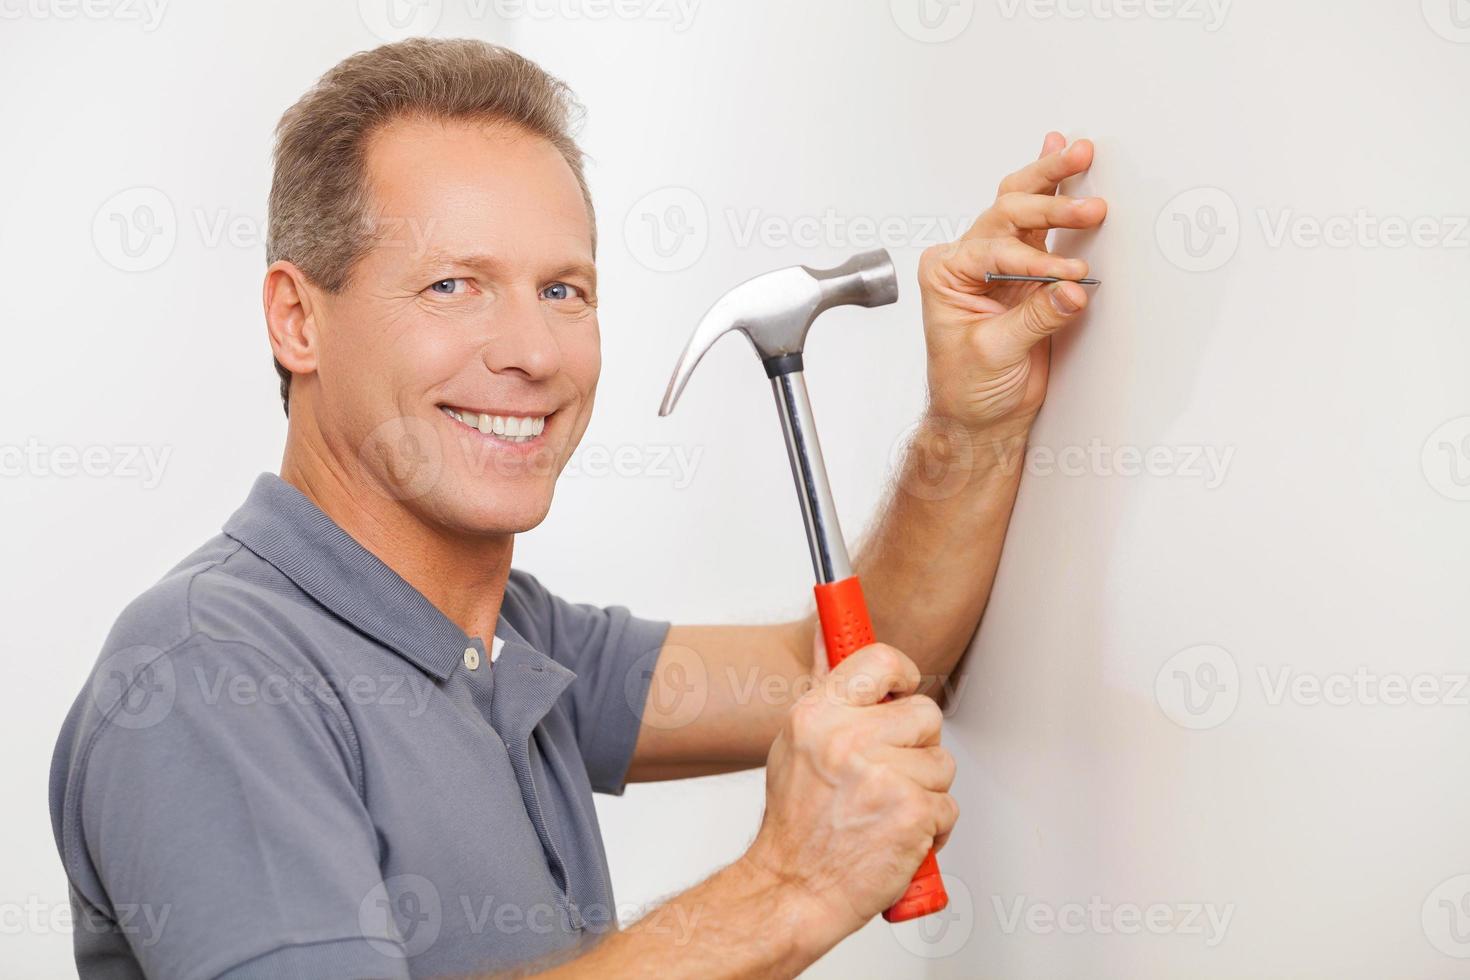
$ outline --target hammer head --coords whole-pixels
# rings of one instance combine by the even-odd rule
[[[858,254],[830,270],[799,265],[763,274],[738,285],[721,297],[705,314],[677,362],[658,414],[669,415],[698,362],[719,337],[735,329],[745,334],[763,361],[801,353],[809,327],[818,315],[829,308],[842,305],[881,306],[897,301],[897,279],[888,251],[881,249]]]

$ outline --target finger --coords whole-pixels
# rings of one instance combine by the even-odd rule
[[[882,643],[875,643],[858,650],[841,662],[827,677],[828,689],[837,700],[851,705],[862,706],[878,704],[891,694],[898,696],[907,695],[916,689],[921,679],[918,668],[911,659],[897,649]]]
[[[886,704],[877,705],[869,712],[865,712],[865,722],[874,736],[886,745],[903,749],[938,746],[943,718],[942,711],[933,699],[922,695],[897,698]]]
[[[1066,138],[1062,133],[1055,131],[1051,131],[1046,134],[1038,159],[1042,158],[1052,153],[1058,152],[1065,148],[1067,144]]]
[[[1060,282],[1032,292],[1024,302],[1010,310],[985,322],[981,329],[990,334],[990,343],[999,359],[1010,361],[1020,359],[1038,342],[1052,335],[1074,319],[1087,304],[1088,296],[1083,286],[1070,282]]]
[[[936,852],[942,850],[949,839],[959,816],[959,807],[957,802],[948,792],[941,794],[934,794],[940,798],[934,800],[936,832],[932,848]]]
[[[1020,275],[1052,276],[1067,279],[1085,278],[1089,267],[1085,260],[1056,255],[1011,237],[997,238],[969,238],[940,247],[934,254],[939,259],[940,268],[964,283],[983,286],[986,272]]]
[[[1002,235],[1024,230],[1042,230],[1054,228],[1083,229],[1098,226],[1106,216],[1107,204],[1102,198],[1059,196],[1016,192],[1000,196],[992,207],[978,218],[971,233]]]
[[[953,756],[940,745],[932,745],[920,747],[886,747],[874,753],[876,760],[889,766],[927,791],[943,793],[950,789],[955,775],[955,762]]]
[[[998,193],[1053,193],[1060,181],[1085,171],[1091,166],[1094,153],[1093,143],[1086,139],[1079,139],[1060,151],[1051,153],[1006,177],[1000,184]]]

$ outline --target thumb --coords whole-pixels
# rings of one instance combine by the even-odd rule
[[[1088,304],[1087,292],[1077,283],[1062,281],[1032,292],[1024,302],[994,320],[1002,335],[998,345],[1008,357],[1020,358],[1040,341],[1052,335],[1074,319]]]

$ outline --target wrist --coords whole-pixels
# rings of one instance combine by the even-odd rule
[[[1033,416],[1020,417],[974,424],[941,414],[930,406],[913,430],[902,464],[900,486],[924,498],[947,498],[964,490],[985,491],[995,477],[1010,479],[1018,478],[1024,462]]]
[[[919,436],[931,438],[953,438],[961,434],[974,446],[990,445],[1011,446],[1024,445],[1028,439],[1037,414],[1032,412],[1002,418],[977,421],[947,414],[931,403],[926,406],[918,427]]]
[[[763,909],[763,940],[771,944],[771,956],[790,963],[799,971],[814,962],[854,929],[840,929],[831,911],[795,876],[753,855],[754,847],[726,869],[743,892]]]

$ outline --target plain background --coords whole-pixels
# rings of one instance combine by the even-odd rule
[[[1184,0],[896,0],[884,2],[362,0],[328,4],[0,0],[0,69],[7,150],[0,157],[0,253],[6,380],[0,391],[6,706],[0,717],[6,803],[0,814],[0,974],[38,978],[72,973],[65,888],[45,809],[52,740],[116,613],[234,510],[258,472],[276,469],[284,432],[259,304],[271,129],[283,110],[345,54],[411,33],[475,36],[511,44],[572,84],[590,111],[583,135],[599,217],[605,367],[596,417],[547,523],[521,540],[516,559],[563,595],[686,622],[773,621],[805,610],[810,570],[767,383],[743,341],[727,340],[706,360],[674,418],[654,414],[673,360],[703,309],[735,281],[795,261],[826,266],[867,247],[888,246],[903,277],[897,306],[827,314],[809,345],[809,381],[846,530],[857,538],[881,498],[898,446],[922,408],[924,361],[914,271],[921,248],[950,238],[990,202],[999,177],[1034,157],[1048,127],[1097,140],[1099,162],[1085,186],[1113,204],[1106,229],[1074,245],[1104,280],[1086,324],[1057,349],[1052,395],[1038,427],[1000,578],[948,726],[964,817],[941,862],[952,881],[953,911],[925,927],[872,924],[809,971],[816,977],[1447,976],[1470,954],[1470,716],[1464,594],[1470,575],[1470,408],[1463,91],[1470,80],[1470,9],[1460,0],[1318,4]],[[741,852],[760,819],[761,773],[631,789],[600,804],[619,897],[632,910],[693,882]]]

